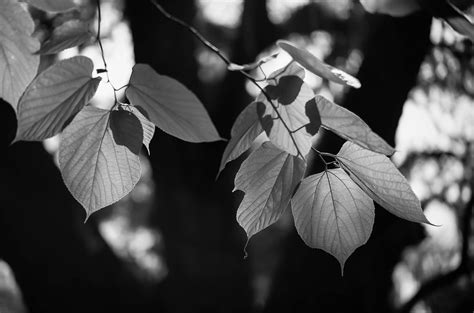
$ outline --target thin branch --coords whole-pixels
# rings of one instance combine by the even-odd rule
[[[232,68],[236,65],[215,46],[210,42],[193,27],[180,19],[174,16],[168,12],[155,0],[151,0],[151,2],[160,12],[164,16],[168,19],[180,25],[185,28],[190,32],[205,46],[217,55],[227,66]],[[302,154],[292,133],[292,131],[283,119],[280,113],[277,109],[271,98],[264,88],[260,86],[255,78],[243,70],[239,70],[235,72],[239,72],[241,74],[256,86],[262,93],[270,104],[285,128],[288,132],[293,143],[297,151],[297,156],[301,156],[304,160],[305,158],[303,154]]]

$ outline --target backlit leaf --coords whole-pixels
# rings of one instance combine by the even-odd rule
[[[219,172],[222,171],[227,163],[239,157],[243,153],[249,149],[254,141],[263,131],[258,118],[257,111],[257,102],[253,102],[245,108],[240,114],[235,121],[231,131],[231,138],[224,151],[220,166]]]
[[[343,272],[345,262],[355,249],[366,243],[371,233],[374,221],[374,203],[350,178],[342,169],[331,169],[321,173],[307,177],[302,182],[291,201],[292,209],[296,228],[299,235],[308,246],[321,249],[334,256],[340,263]]]
[[[312,138],[316,133],[321,123],[320,118],[314,98],[314,94],[312,90],[300,77],[293,75],[278,75],[275,81],[269,80],[269,85],[265,87],[266,94],[261,93],[257,98],[257,112],[262,126],[272,143],[281,149],[293,155],[298,155],[299,151],[302,157],[306,156],[311,148],[312,142]],[[273,106],[269,101],[266,95],[272,100]]]
[[[393,214],[404,219],[415,222],[429,223],[422,210],[419,199],[415,195],[408,182],[389,159],[384,155],[370,151],[350,142],[346,142],[337,155],[337,159],[341,166],[350,176],[353,181],[370,196],[373,200]]]
[[[64,127],[77,112],[88,103],[95,93],[100,81],[100,77],[92,78],[93,64],[89,58],[81,56],[77,56],[72,58],[60,61],[56,63],[38,75],[28,87],[20,100],[18,107],[18,125],[17,134],[15,140],[38,141],[51,137],[60,132]]]
[[[321,126],[331,131],[345,139],[352,141],[369,150],[387,155],[391,155],[396,151],[388,143],[370,129],[370,128],[360,117],[348,110],[330,101],[322,96],[318,95],[315,98],[321,118]]]
[[[156,126],[169,134],[186,141],[193,142],[207,142],[216,141],[221,139],[202,103],[199,100],[190,90],[177,81],[169,77],[157,74],[149,65],[141,64],[136,64],[133,68],[129,86],[125,92],[132,105],[136,106],[140,106],[149,113],[149,118]]]
[[[288,207],[293,191],[304,175],[305,167],[304,161],[278,149],[274,145],[266,141],[263,145],[253,152],[250,155],[242,164],[235,178],[235,190],[245,191],[245,195],[241,203],[237,212],[237,220],[247,233],[248,238],[274,223],[279,219],[285,209]]]
[[[111,128],[111,112],[107,110],[86,106],[76,116],[63,132],[59,149],[59,166],[65,184],[76,200],[86,209],[87,218],[94,212],[119,200],[132,190],[140,178],[140,165],[139,156],[129,149],[139,144],[133,141],[138,140],[139,136],[123,131],[119,136],[121,142],[117,142],[117,136]],[[132,120],[127,118],[123,119],[115,119],[118,124],[114,128],[134,129],[137,127],[128,125]],[[128,134],[131,138],[124,138]]]
[[[34,6],[42,10],[55,13],[58,12],[62,12],[67,11],[72,9],[77,5],[75,5],[73,0],[28,0],[29,3]]]
[[[155,125],[150,121],[146,115],[147,113],[144,111],[139,107],[135,107],[131,109],[134,115],[140,120],[143,131],[143,144],[146,148],[149,155],[150,155],[150,150],[149,145],[154,135],[155,129]],[[141,109],[143,113],[140,111]]]
[[[0,97],[11,104],[16,111],[19,98],[36,74],[39,63],[39,56],[31,54],[39,49],[39,41],[31,36],[34,29],[34,23],[29,14],[17,0],[2,0],[0,3]]]
[[[356,78],[348,74],[343,71],[333,67],[325,63],[312,54],[306,50],[298,48],[294,46],[291,43],[281,40],[277,42],[278,46],[290,55],[294,60],[300,64],[305,68],[316,75],[329,80],[337,83],[351,86],[355,88],[360,88],[361,84]]]
[[[41,49],[36,53],[41,54],[55,54],[60,52],[66,49],[80,45],[86,42],[91,39],[91,34],[89,30],[88,24],[78,20],[72,20],[66,22],[54,29],[50,37],[42,44]]]
[[[361,3],[365,10],[371,13],[380,13],[389,15],[399,17],[405,16],[413,13],[419,10],[420,8],[419,2],[416,0],[360,0]]]
[[[292,61],[284,67],[275,71],[268,76],[268,80],[271,80],[280,77],[284,75],[291,76],[297,76],[303,80],[305,77],[305,70],[295,62],[293,61]]]
[[[455,6],[449,1],[446,1],[446,7],[443,11],[443,17],[450,26],[456,31],[462,35],[468,37],[472,41],[474,41],[474,25],[464,13]]]

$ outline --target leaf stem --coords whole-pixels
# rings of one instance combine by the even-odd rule
[[[210,42],[192,26],[180,19],[174,16],[168,12],[155,0],[151,0],[151,2],[160,12],[164,16],[168,19],[180,25],[185,28],[190,32],[205,46],[213,52],[228,66],[235,66],[235,64],[226,56],[214,45]],[[293,135],[292,131],[287,124],[283,119],[280,113],[269,95],[263,87],[258,84],[257,80],[249,74],[243,70],[238,70],[238,72],[255,85],[261,92],[265,97],[270,104],[285,128],[288,132],[293,143],[297,151],[297,156],[301,156],[302,159],[305,160],[305,158],[298,146],[296,140]]]

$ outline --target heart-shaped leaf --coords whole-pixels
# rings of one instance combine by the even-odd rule
[[[28,87],[20,100],[18,108],[18,125],[17,134],[15,140],[38,141],[51,137],[60,132],[76,113],[89,102],[95,93],[100,81],[100,77],[92,78],[93,64],[89,58],[81,56],[77,56],[72,58],[60,61],[56,63],[38,75]]]
[[[350,176],[353,181],[370,196],[373,200],[393,214],[397,216],[410,221],[430,224],[423,212],[419,200],[411,188],[408,182],[389,159],[384,155],[370,151],[350,142],[346,142],[337,155],[337,160],[341,166]]]
[[[39,49],[39,42],[31,36],[34,29],[34,22],[29,14],[17,0],[1,0],[0,5],[0,97],[11,104],[16,112],[18,101],[25,89],[34,77],[37,71],[39,63],[39,56],[31,54]]]
[[[316,101],[321,118],[321,126],[346,139],[356,143],[363,147],[373,151],[391,156],[396,150],[388,144],[388,143],[370,129],[370,128],[360,117],[348,110],[332,102],[320,95],[316,95],[315,100]]]
[[[216,141],[221,139],[202,103],[199,100],[190,90],[177,81],[169,77],[157,74],[149,65],[141,64],[136,64],[133,69],[129,85],[126,91],[127,96],[133,106],[140,106],[148,112],[150,120],[159,128],[171,135],[189,142],[207,142]]]
[[[36,53],[41,54],[55,54],[60,52],[66,49],[80,45],[90,40],[91,39],[91,35],[88,24],[82,21],[76,20],[72,20],[64,23],[54,29],[50,37],[42,44],[41,49]]]
[[[325,63],[312,54],[306,50],[298,48],[294,46],[290,43],[285,41],[277,41],[277,45],[290,55],[294,60],[300,64],[305,68],[316,75],[334,82],[354,87],[355,88],[360,88],[361,84],[356,78],[348,74],[343,71],[333,67]]]
[[[245,108],[240,114],[235,121],[231,131],[231,138],[224,151],[220,166],[219,173],[222,171],[227,163],[239,157],[243,153],[249,149],[254,141],[263,131],[258,118],[257,111],[257,102],[253,102]]]
[[[67,187],[76,200],[86,209],[87,218],[94,212],[119,200],[132,190],[140,178],[140,163],[138,154],[129,149],[141,144],[140,137],[135,134],[143,132],[137,128],[137,123],[128,118],[121,118],[115,119],[114,129],[133,129],[134,133],[123,131],[118,135],[111,127],[111,112],[86,105],[76,116],[71,123],[63,130],[59,151],[59,166],[64,181]]]
[[[237,212],[237,220],[247,233],[248,238],[274,223],[279,219],[283,212],[289,205],[291,197],[296,186],[301,180],[304,174],[305,168],[305,162],[299,158],[293,156],[277,148],[269,142],[265,142],[246,159],[242,164],[235,178],[235,190],[240,190],[246,192]]]
[[[340,263],[342,272],[347,259],[355,249],[366,243],[372,231],[374,220],[374,203],[350,178],[342,169],[330,169],[318,174],[307,177],[302,182],[291,201],[292,209],[296,228],[299,235],[308,246],[321,249],[334,256]]]

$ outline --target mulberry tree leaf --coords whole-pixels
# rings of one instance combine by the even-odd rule
[[[142,129],[137,129],[137,124],[128,118],[114,118],[115,125],[111,128],[111,112],[107,110],[86,106],[77,115],[62,133],[62,138],[59,149],[59,166],[64,181],[67,187],[76,200],[85,208],[87,217],[98,210],[119,200],[132,190],[140,178],[140,163],[138,154],[132,151],[138,144],[139,136],[123,131],[119,134],[115,133],[116,128],[130,129],[140,133]]]
[[[391,161],[384,155],[370,151],[350,142],[346,142],[336,156],[337,160],[343,169],[349,174],[353,181],[371,197],[377,203],[393,214],[399,217],[410,221],[430,224],[423,212],[419,200],[411,188],[408,182]]]
[[[50,37],[42,44],[41,49],[36,53],[41,54],[55,54],[60,52],[66,49],[80,45],[90,40],[91,38],[91,34],[87,23],[77,20],[72,20],[64,23],[54,29]]]
[[[274,81],[269,80],[269,85],[265,87],[265,94],[261,93],[257,98],[257,112],[262,126],[269,138],[271,142],[279,148],[293,155],[297,155],[301,152],[303,158],[307,155],[311,148],[312,142],[312,138],[316,133],[321,123],[319,114],[312,89],[298,76],[278,74]],[[270,103],[268,96],[272,102]]]
[[[219,172],[222,171],[227,163],[239,157],[243,153],[249,149],[254,141],[263,131],[258,118],[257,111],[257,102],[253,102],[243,110],[237,118],[233,125],[231,132],[231,138],[224,151],[220,166]]]
[[[77,56],[72,58],[60,61],[56,63],[38,75],[27,88],[18,105],[18,127],[15,140],[37,141],[46,139],[60,132],[64,127],[77,112],[88,103],[95,93],[100,81],[100,77],[92,78],[93,64],[89,58],[81,56]]]
[[[34,77],[37,71],[39,63],[39,56],[32,54],[39,49],[39,41],[31,36],[34,29],[34,22],[29,14],[17,0],[2,0],[0,3],[0,97],[11,104],[16,112],[18,101],[25,89]]]
[[[42,10],[54,13],[67,11],[73,9],[77,5],[75,5],[73,0],[28,0],[29,3],[37,8],[41,9]]]
[[[134,107],[133,109],[132,107],[132,112],[140,121],[143,131],[143,144],[146,148],[149,155],[150,155],[150,150],[149,145],[154,135],[155,130],[155,126],[148,118],[145,111],[144,110],[142,114],[140,107]]]
[[[299,235],[308,246],[321,249],[334,256],[340,262],[342,272],[347,259],[355,249],[366,243],[372,231],[374,220],[374,203],[350,178],[343,170],[339,169],[331,169],[304,179],[291,201],[292,209],[296,228]]]
[[[333,67],[325,63],[309,52],[307,50],[298,48],[294,46],[290,43],[285,41],[279,40],[281,41],[277,41],[277,45],[290,55],[294,60],[300,64],[305,68],[316,75],[334,82],[341,84],[350,86],[356,88],[360,88],[361,85],[358,79],[348,74],[343,71]]]
[[[299,158],[293,156],[277,148],[269,142],[265,142],[246,159],[242,164],[235,178],[235,190],[240,190],[246,192],[237,212],[237,220],[241,227],[246,231],[248,238],[274,223],[278,220],[290,203],[290,199],[296,186],[303,177],[305,169],[305,162]]]
[[[348,110],[332,102],[320,95],[316,95],[315,100],[316,101],[321,118],[321,126],[331,131],[345,139],[352,141],[369,150],[387,155],[392,155],[396,150],[374,132],[370,128],[360,117]]]
[[[202,103],[199,100],[192,92],[179,82],[169,77],[157,74],[149,65],[141,64],[136,64],[133,68],[129,86],[126,91],[127,96],[133,106],[140,106],[148,112],[150,120],[159,128],[171,135],[189,142],[207,142],[216,141],[221,139]]]

